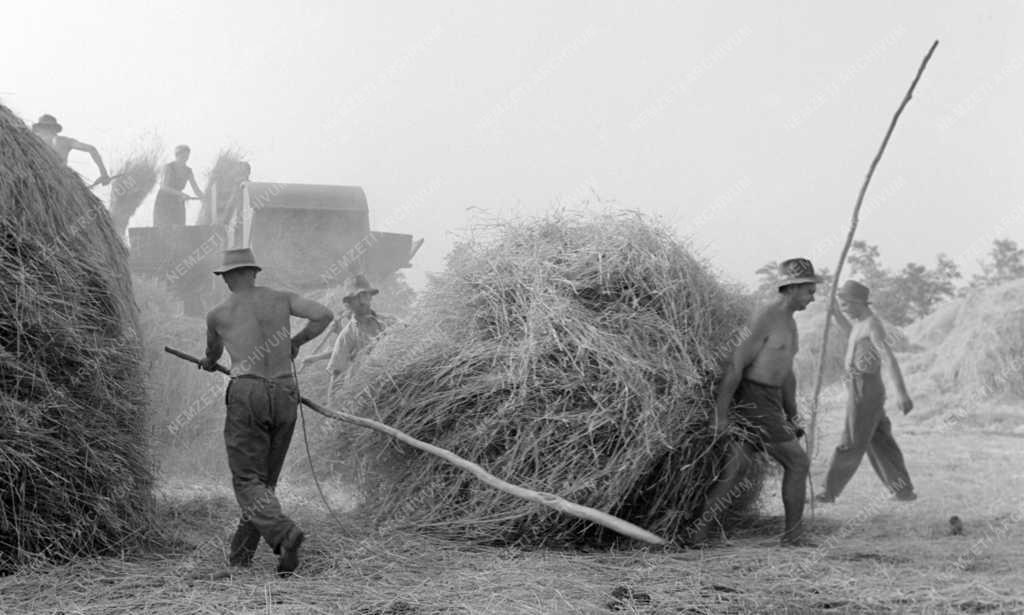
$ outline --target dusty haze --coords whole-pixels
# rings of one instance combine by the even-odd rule
[[[749,284],[758,265],[803,253],[832,268],[860,182],[899,100],[932,39],[942,41],[883,161],[868,199],[879,203],[863,222],[858,237],[880,246],[884,263],[895,268],[910,260],[931,264],[937,252],[947,252],[970,274],[994,237],[1020,235],[1024,201],[1019,173],[1024,158],[1024,39],[1020,5],[1010,2],[717,3],[623,2],[202,2],[186,0],[173,3],[7,2],[0,31],[6,52],[0,56],[0,98],[28,121],[52,112],[65,127],[64,134],[97,145],[109,165],[147,134],[161,137],[170,161],[174,144],[189,143],[200,182],[220,148],[236,145],[252,162],[257,180],[362,185],[369,196],[373,226],[427,238],[409,278],[418,285],[427,271],[439,269],[455,233],[476,216],[539,212],[560,203],[572,205],[593,195],[663,217],[692,239],[725,275]],[[86,155],[74,152],[71,163],[90,181],[97,173]],[[149,203],[133,218],[132,226],[151,223]]]

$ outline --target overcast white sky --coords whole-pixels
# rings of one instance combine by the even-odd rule
[[[695,242],[724,275],[748,283],[765,261],[809,254],[832,269],[862,178],[895,109],[932,39],[940,46],[899,126],[868,195],[879,203],[861,224],[858,237],[879,246],[886,265],[899,266],[911,260],[932,264],[937,252],[947,252],[969,271],[994,237],[1021,239],[1024,217],[1024,43],[1021,4],[1007,1],[790,2],[495,2],[176,1],[172,2],[7,2],[0,26],[0,100],[30,122],[44,112],[58,116],[65,134],[97,145],[110,166],[140,140],[157,134],[170,160],[174,144],[189,143],[200,182],[220,148],[238,146],[253,163],[255,180],[360,185],[367,191],[374,227],[427,238],[409,278],[418,283],[426,270],[438,270],[456,232],[471,222],[475,211],[537,213],[595,192],[624,206],[662,216]],[[90,180],[97,175],[86,155],[74,154],[73,166]],[[148,225],[152,207],[147,205],[132,225]]]

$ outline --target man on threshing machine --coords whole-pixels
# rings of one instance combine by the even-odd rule
[[[187,200],[201,199],[203,195],[196,182],[191,168],[186,165],[191,153],[188,145],[180,145],[175,148],[175,160],[163,166],[161,184],[159,188],[154,206],[153,227],[185,226],[186,222],[186,211],[185,204]],[[191,196],[183,191],[187,182],[196,196]]]
[[[327,307],[294,294],[255,285],[256,275],[260,270],[250,249],[225,250],[223,265],[213,273],[221,276],[231,292],[229,298],[207,314],[207,349],[199,367],[213,372],[225,347],[231,357],[231,378],[226,394],[226,414],[224,434],[233,487],[242,516],[230,546],[229,564],[248,567],[262,536],[278,556],[277,573],[282,576],[290,576],[297,567],[304,534],[293,521],[283,514],[275,489],[295,426],[299,396],[292,362],[301,346],[323,332],[334,317]],[[308,319],[307,325],[293,337],[289,334],[291,316]]]
[[[764,451],[783,466],[782,496],[785,513],[785,528],[780,541],[786,546],[798,546],[810,544],[803,538],[802,516],[806,498],[805,485],[811,462],[797,439],[804,432],[797,426],[796,385],[793,362],[798,349],[798,337],[794,313],[805,309],[813,301],[817,283],[821,282],[808,259],[795,258],[783,261],[779,266],[778,299],[755,313],[749,328],[749,334],[735,350],[718,389],[715,422],[717,435],[726,436],[730,424],[729,413],[732,407],[759,431],[751,439],[762,444]],[[698,545],[706,540],[709,525],[724,500],[737,497],[735,493],[743,469],[756,452],[754,443],[729,441],[724,475],[710,492],[705,510],[712,515],[705,519],[703,514],[694,527],[689,540]]]
[[[99,170],[100,176],[95,183],[105,185],[110,183],[111,179],[97,149],[93,146],[59,134],[62,130],[62,126],[53,115],[43,114],[32,127],[33,132],[45,142],[56,154],[62,164],[67,164],[69,155],[72,150],[81,151],[88,153]]]

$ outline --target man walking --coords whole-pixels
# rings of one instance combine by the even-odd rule
[[[749,333],[734,351],[718,389],[716,403],[715,428],[718,436],[727,436],[730,424],[729,413],[731,408],[757,429],[752,439],[783,467],[782,496],[785,512],[785,528],[780,541],[785,547],[810,545],[803,537],[802,516],[806,498],[805,487],[810,461],[797,439],[802,432],[797,426],[796,389],[793,361],[798,349],[798,338],[794,313],[805,309],[813,301],[817,283],[821,282],[808,259],[795,258],[783,261],[779,267],[778,298],[755,314],[749,326]],[[690,530],[689,543],[698,545],[706,540],[709,525],[731,500],[738,498],[741,494],[735,493],[743,470],[759,447],[748,441],[730,441],[723,475],[709,494],[704,511]]]
[[[229,564],[249,566],[261,535],[279,556],[277,571],[282,576],[289,576],[298,567],[298,553],[305,536],[294,522],[284,515],[274,490],[293,434],[299,397],[291,363],[300,347],[320,334],[332,321],[332,313],[325,306],[293,294],[255,285],[256,273],[261,271],[250,249],[225,250],[223,265],[213,273],[222,276],[231,293],[228,299],[207,314],[207,350],[200,367],[212,372],[225,347],[231,358],[231,378],[226,394],[225,442],[235,495],[243,515],[231,542]],[[291,316],[308,319],[307,325],[292,338],[290,333]]]
[[[882,364],[886,365],[897,392],[897,406],[906,415],[914,406],[907,392],[898,363],[886,339],[883,325],[870,308],[869,288],[851,279],[837,292],[839,311],[832,305],[831,314],[848,337],[847,350],[844,362],[847,374],[848,401],[846,423],[840,444],[836,448],[826,479],[824,490],[815,497],[816,501],[827,503],[834,502],[856,471],[865,453],[874,469],[896,500],[913,501],[916,497],[902,454],[892,435],[890,421],[884,412],[885,390],[881,375]]]
[[[92,145],[78,141],[72,138],[58,135],[62,130],[62,126],[53,115],[43,114],[32,127],[33,132],[46,143],[57,156],[62,164],[67,164],[70,151],[75,150],[88,153],[97,167],[100,174],[97,183],[104,185],[110,184],[111,179],[97,149]]]

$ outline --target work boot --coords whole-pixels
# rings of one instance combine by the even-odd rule
[[[244,521],[240,521],[238,526],[231,540],[229,556],[229,565],[233,566],[246,567],[250,566],[255,552],[259,544],[260,538],[260,534],[254,525],[250,522]]]
[[[288,577],[296,570],[299,564],[299,550],[304,539],[304,534],[297,526],[293,526],[288,532],[279,546],[279,558],[277,568],[278,575],[282,577]]]

